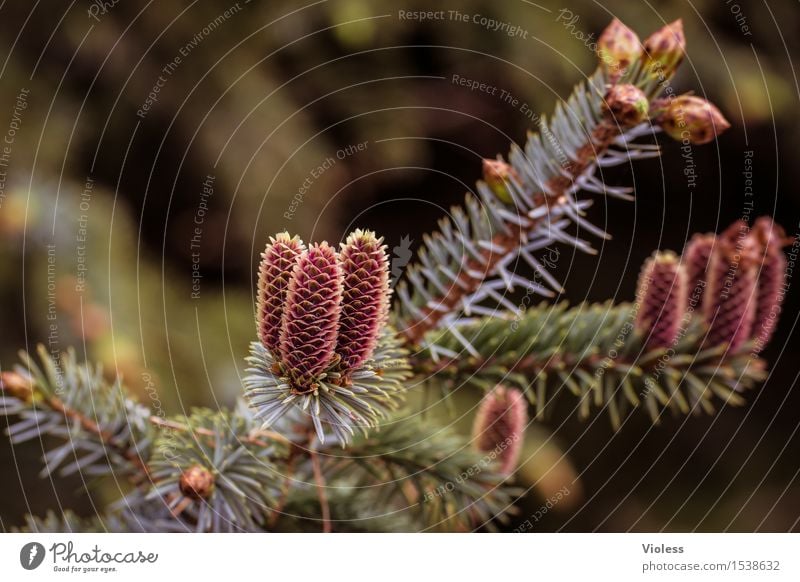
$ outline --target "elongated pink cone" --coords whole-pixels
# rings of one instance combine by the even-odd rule
[[[312,246],[301,255],[295,267],[289,284],[283,316],[279,350],[284,371],[293,382],[295,390],[299,392],[313,391],[319,375],[328,368],[334,358],[341,306],[343,278],[336,251],[324,242]]]
[[[648,347],[670,347],[675,343],[686,309],[687,294],[686,289],[686,275],[678,257],[673,252],[656,252],[644,265],[640,274],[637,291],[638,309],[636,319],[636,327],[646,340]]]
[[[760,271],[758,277],[758,291],[753,336],[756,341],[755,347],[756,351],[760,351],[764,348],[771,338],[777,323],[785,293],[787,261],[783,251],[783,246],[792,240],[786,238],[785,231],[769,217],[761,217],[754,223],[753,234],[758,242],[761,253]]]
[[[357,230],[349,235],[339,254],[339,258],[344,278],[341,315],[339,322],[339,331],[336,352],[341,357],[340,366],[345,373],[357,369],[373,355],[381,331],[387,321],[389,306],[389,263],[382,237],[377,239],[374,232]]]
[[[513,472],[517,465],[524,438],[524,433],[528,420],[527,403],[523,394],[517,389],[498,385],[484,397],[476,415],[472,433],[475,445],[478,450],[489,453],[494,452],[499,461],[500,471],[505,474],[509,474]]]
[[[288,233],[284,232],[270,238],[262,257],[259,269],[258,284],[258,292],[256,310],[258,336],[262,344],[273,354],[278,354],[283,312],[289,283],[293,271],[299,257],[306,248],[298,236],[291,237]]]
[[[707,284],[707,272],[710,262],[712,251],[714,247],[716,239],[715,234],[695,234],[686,245],[683,254],[681,258],[686,272],[688,296],[695,301],[702,298],[703,293]]]
[[[703,315],[708,328],[705,344],[709,346],[728,344],[728,351],[735,352],[750,339],[754,321],[757,298],[757,284],[759,260],[758,244],[743,221],[736,221],[718,237],[708,270],[708,283],[703,302]]]

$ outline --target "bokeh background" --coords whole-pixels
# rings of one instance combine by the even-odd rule
[[[655,248],[680,250],[692,232],[719,230],[741,216],[775,215],[792,236],[800,230],[798,80],[800,6],[795,1],[641,0],[496,1],[328,0],[301,2],[254,0],[157,1],[9,0],[0,4],[0,132],[5,138],[0,163],[0,364],[5,370],[17,360],[17,351],[43,342],[53,351],[73,346],[82,357],[102,362],[109,374],[120,373],[143,402],[170,414],[196,405],[231,404],[239,394],[244,355],[254,332],[252,304],[257,256],[270,233],[287,229],[308,239],[338,241],[354,227],[374,228],[392,248],[408,237],[412,249],[480,175],[480,158],[507,152],[510,141],[522,142],[533,124],[520,105],[545,113],[597,64],[589,45],[615,15],[643,36],[675,18],[684,18],[689,57],[673,83],[678,91],[693,89],[719,105],[733,126],[716,144],[690,150],[697,181],[690,187],[679,145],[664,139],[664,157],[605,173],[608,183],[637,186],[636,203],[599,200],[591,216],[615,235],[595,258],[564,250],[558,268],[569,301],[631,300],[640,264]],[[799,292],[791,287],[776,338],[763,355],[774,365],[771,377],[743,409],[725,409],[715,417],[673,418],[654,429],[642,413],[615,434],[604,417],[581,423],[567,411],[527,434],[529,458],[516,479],[535,488],[521,503],[520,521],[539,511],[566,483],[578,483],[534,524],[534,531],[783,531],[800,529],[800,435],[796,324]],[[39,480],[38,443],[13,448],[0,436],[0,531],[20,524],[25,513],[70,507],[87,516],[95,511],[82,479]],[[471,18],[421,21],[400,17],[400,10],[457,10]],[[452,83],[454,74],[508,91],[521,105]],[[520,27],[516,35],[486,29],[470,19],[477,14]]]

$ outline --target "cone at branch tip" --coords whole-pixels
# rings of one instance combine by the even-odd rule
[[[784,246],[791,243],[794,239],[786,237],[784,229],[769,217],[759,217],[755,222],[752,230],[752,234],[758,242],[762,257],[758,281],[758,288],[753,331],[753,337],[756,341],[755,349],[758,353],[764,348],[773,335],[780,313],[786,290],[786,278],[787,260],[783,250]]]
[[[305,246],[298,236],[291,237],[288,233],[284,232],[271,237],[269,242],[261,256],[262,260],[259,266],[258,289],[256,308],[256,320],[259,340],[272,354],[277,354],[280,340],[280,333],[285,302],[289,284],[297,260],[305,250]]]
[[[646,340],[648,347],[671,347],[676,341],[681,324],[686,312],[686,274],[678,257],[670,251],[658,251],[645,262],[640,275],[637,291],[638,310],[636,320],[636,328]]]
[[[705,340],[706,345],[713,346],[727,344],[729,352],[736,352],[743,344],[751,339],[755,315],[759,267],[760,258],[758,244],[744,221],[739,220],[727,228],[717,239],[708,270],[708,285],[703,298],[703,315],[708,328]]]
[[[307,251],[303,252],[295,266],[287,292],[281,328],[279,351],[284,371],[291,380],[295,391],[299,393],[315,391],[315,380],[331,365],[335,355],[343,286],[343,274],[335,250],[325,242],[311,245]]]
[[[476,448],[480,451],[488,453],[495,453],[500,465],[500,471],[507,475],[512,473],[516,468],[524,438],[524,432],[528,421],[527,402],[521,391],[515,388],[508,388],[502,385],[497,385],[493,390],[485,395],[480,405],[476,415],[472,433]]]
[[[349,235],[346,241],[341,247],[339,258],[343,273],[343,288],[342,303],[336,352],[340,357],[340,367],[345,373],[357,369],[373,355],[382,329],[386,324],[388,316],[390,295],[389,280],[389,261],[382,238],[378,238],[374,232],[358,229]]]

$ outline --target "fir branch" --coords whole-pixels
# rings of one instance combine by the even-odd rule
[[[705,325],[696,318],[683,320],[677,341],[670,347],[648,348],[634,326],[636,307],[630,304],[581,305],[570,309],[564,303],[555,306],[543,305],[529,310],[514,321],[488,317],[459,327],[455,335],[452,330],[433,332],[427,338],[429,345],[442,347],[444,351],[457,351],[462,342],[458,335],[467,338],[478,354],[435,361],[429,352],[420,354],[411,361],[416,374],[454,389],[463,384],[472,384],[489,391],[498,383],[515,384],[523,390],[541,418],[561,395],[569,394],[577,399],[576,405],[581,417],[588,417],[593,407],[607,409],[613,426],[618,429],[627,410],[643,406],[657,423],[662,407],[677,413],[714,412],[714,399],[736,406],[745,403],[740,393],[764,379],[764,362],[752,356],[749,343],[736,352],[728,352],[725,345],[702,349]]]
[[[149,410],[130,399],[119,378],[112,384],[105,380],[101,366],[78,364],[74,350],[69,350],[56,361],[43,346],[38,346],[39,364],[24,351],[19,354],[25,366],[17,366],[14,372],[5,372],[2,377],[3,400],[0,404],[0,414],[7,416],[15,415],[20,419],[6,429],[13,445],[46,435],[57,437],[62,443],[45,454],[43,476],[58,471],[62,476],[81,471],[91,474],[105,474],[114,469],[128,475],[136,483],[146,478],[148,473],[146,462],[155,433],[148,421],[150,414]]]
[[[484,181],[477,182],[477,195],[468,194],[463,207],[452,208],[452,219],[442,219],[439,231],[425,238],[416,263],[407,269],[406,278],[397,288],[398,299],[394,315],[395,324],[409,345],[427,347],[424,340],[429,331],[457,323],[462,314],[491,315],[496,311],[480,304],[488,300],[506,310],[514,310],[501,293],[519,286],[546,297],[562,289],[532,253],[558,241],[592,253],[591,245],[566,230],[570,226],[607,239],[609,235],[586,220],[584,212],[592,200],[579,200],[576,193],[584,191],[630,199],[631,189],[607,187],[596,174],[597,169],[660,155],[657,146],[635,143],[636,138],[658,131],[661,125],[680,126],[684,112],[669,100],[657,99],[683,56],[683,37],[680,21],[656,32],[646,43],[644,53],[633,33],[615,21],[604,34],[604,48],[627,68],[610,67],[601,53],[601,67],[585,82],[578,85],[567,101],[558,104],[551,119],[541,118],[538,133],[529,134],[525,148],[512,145],[508,165],[501,160],[484,162]],[[728,125],[716,108],[704,102],[692,108],[692,136],[700,136],[702,144],[723,131]],[[522,278],[511,270],[516,259],[525,260],[549,286]],[[613,48],[610,37],[623,34],[625,42]],[[473,347],[463,340],[460,344],[474,356]],[[431,356],[449,355],[438,352],[433,344]]]
[[[505,483],[505,477],[500,471],[501,451],[478,451],[473,449],[468,438],[458,435],[446,428],[432,426],[416,418],[395,419],[370,436],[356,441],[345,452],[323,456],[323,468],[331,487],[346,488],[355,496],[368,498],[373,494],[379,496],[380,502],[374,504],[375,511],[386,514],[395,512],[410,513],[419,530],[465,531],[481,527],[494,528],[494,520],[503,524],[514,511],[513,500],[520,492]]]

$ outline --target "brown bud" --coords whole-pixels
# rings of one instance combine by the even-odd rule
[[[508,190],[508,182],[513,178],[519,181],[519,176],[512,166],[500,159],[495,160],[489,159],[483,159],[483,178],[486,183],[499,200],[507,204],[513,203],[513,199]]]
[[[708,143],[730,127],[729,123],[716,106],[704,99],[693,95],[681,95],[668,103],[664,109],[657,117],[656,121],[669,136],[678,141],[687,141],[693,144],[700,145]]]
[[[30,400],[33,394],[33,386],[31,380],[16,372],[2,372],[0,375],[0,390],[18,399],[26,402]]]
[[[619,20],[615,18],[602,33],[597,43],[597,53],[601,68],[610,75],[615,76],[622,74],[627,67],[641,55],[642,47],[640,40],[636,34]]]
[[[656,31],[644,41],[644,64],[654,75],[663,76],[667,78],[671,77],[684,58],[686,44],[683,28],[682,20],[678,19]]]
[[[629,127],[634,126],[646,120],[648,115],[649,105],[648,99],[642,91],[633,85],[626,84],[624,85],[615,85],[611,86],[605,96],[604,108],[606,115],[610,117],[614,122],[623,127]]]
[[[182,494],[186,497],[195,501],[209,498],[213,492],[214,488],[214,478],[211,472],[207,469],[199,465],[194,465],[182,473],[179,483],[179,487]]]

